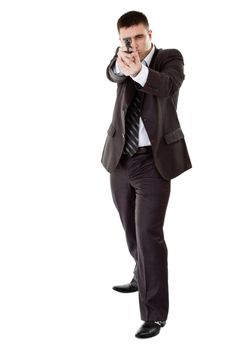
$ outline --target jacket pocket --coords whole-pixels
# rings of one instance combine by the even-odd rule
[[[114,128],[113,124],[110,124],[109,128],[108,128],[107,132],[109,136],[113,137],[116,131],[115,126]]]
[[[184,136],[184,135],[181,129],[182,128],[179,128],[165,135],[164,138],[167,144],[169,144],[177,141],[185,137]]]

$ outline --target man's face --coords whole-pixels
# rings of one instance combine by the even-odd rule
[[[131,38],[131,47],[137,51],[139,55],[141,61],[145,58],[151,49],[151,45],[152,31],[147,29],[143,24],[138,24],[127,28],[125,27],[120,28],[119,33],[119,38],[121,42],[122,46],[126,46],[123,39],[127,38]]]

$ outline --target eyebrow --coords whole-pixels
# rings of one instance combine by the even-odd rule
[[[131,38],[129,39],[134,38],[141,37],[145,35],[146,34],[138,34],[133,37],[130,37],[130,36],[122,38],[124,40],[128,39]]]

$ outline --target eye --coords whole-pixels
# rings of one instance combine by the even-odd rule
[[[137,34],[136,39],[141,39],[145,36],[143,35],[138,35]]]

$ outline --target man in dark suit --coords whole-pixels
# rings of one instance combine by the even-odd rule
[[[134,277],[130,283],[113,287],[116,291],[124,293],[139,292],[139,301],[141,318],[144,322],[135,335],[139,338],[147,338],[157,335],[166,323],[169,308],[168,287],[167,248],[164,238],[163,227],[170,192],[170,180],[192,167],[182,130],[178,118],[176,110],[179,90],[184,79],[183,68],[184,64],[182,54],[177,49],[157,49],[152,42],[152,34],[146,16],[140,12],[132,11],[121,16],[117,23],[121,45],[117,50],[107,69],[107,76],[110,81],[117,83],[117,96],[112,121],[108,129],[102,156],[102,164],[110,174],[112,196],[120,217],[126,236],[129,251],[135,261]]]

